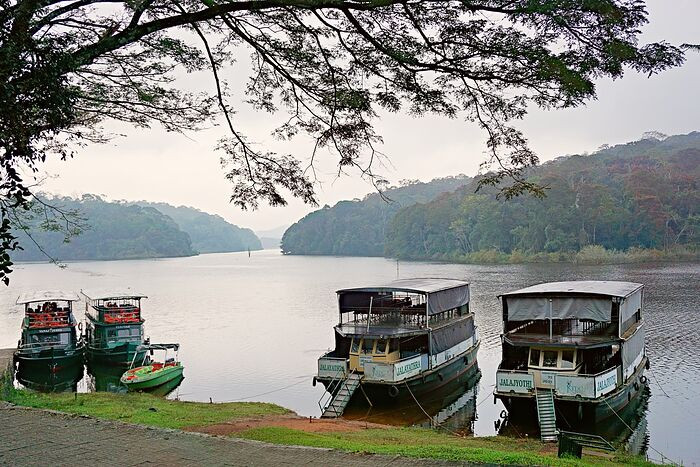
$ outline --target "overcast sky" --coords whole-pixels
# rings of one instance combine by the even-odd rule
[[[263,206],[256,211],[243,212],[229,203],[230,188],[219,162],[220,154],[213,150],[223,130],[218,128],[182,135],[168,133],[157,127],[147,130],[136,130],[126,127],[112,127],[127,136],[114,139],[109,144],[80,148],[75,158],[67,162],[51,161],[46,165],[50,177],[41,189],[74,197],[86,193],[100,194],[110,199],[162,201],[177,205],[187,205],[220,215],[233,223],[259,231],[293,223],[314,208],[291,199],[289,206],[274,208]],[[603,80],[597,83],[598,99],[581,108],[555,111],[532,111],[519,125],[543,161],[562,155],[593,151],[604,143],[615,144],[638,139],[644,131],[656,130],[668,134],[677,134],[700,130],[700,53],[689,53],[684,66],[650,78],[630,72],[618,81]],[[376,126],[384,138],[383,152],[389,156],[390,164],[378,171],[394,184],[403,179],[428,179],[459,174],[474,175],[484,158],[485,136],[473,123],[432,117],[417,119],[404,115],[384,115]],[[650,23],[644,28],[642,42],[665,40],[675,44],[699,42],[700,0],[648,0]],[[241,109],[235,117],[238,124],[254,141],[279,152],[305,154],[310,146],[303,139],[282,143],[272,138],[268,131],[286,115],[271,116]],[[327,158],[319,163],[319,176],[323,183],[317,190],[321,205],[362,196],[373,188],[354,173],[339,179],[335,177],[335,160]],[[213,84],[209,75],[188,76],[186,86],[210,89]],[[245,75],[230,77],[234,86],[242,83]]]

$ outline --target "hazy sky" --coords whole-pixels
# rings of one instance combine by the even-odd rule
[[[157,127],[149,130],[137,130],[127,127],[112,127],[127,136],[114,139],[110,144],[80,148],[75,159],[66,162],[50,161],[46,166],[51,177],[41,188],[45,191],[75,196],[85,193],[101,194],[110,199],[162,201],[177,205],[189,205],[222,216],[231,222],[258,230],[265,230],[292,223],[314,209],[290,198],[288,207],[272,208],[264,205],[256,211],[243,212],[229,203],[230,186],[219,163],[220,154],[213,150],[223,131],[220,127],[185,135],[169,134]],[[650,78],[630,72],[620,81],[603,80],[598,83],[598,99],[581,108],[546,112],[534,109],[519,125],[543,161],[562,155],[594,150],[603,144],[622,143],[638,139],[644,131],[657,130],[670,135],[700,130],[700,53],[689,53],[684,66]],[[431,117],[418,119],[398,114],[383,116],[376,126],[384,138],[383,152],[389,156],[390,164],[378,171],[394,184],[402,179],[428,179],[462,173],[473,176],[484,159],[485,135],[471,122]],[[644,28],[642,41],[666,40],[674,44],[699,42],[700,0],[648,0],[650,23]],[[235,118],[239,126],[253,140],[270,149],[304,155],[308,153],[309,143],[302,139],[281,143],[270,136],[269,132],[286,114],[272,116],[241,109]],[[322,186],[318,187],[318,197],[321,205],[362,196],[373,188],[355,174],[337,179],[335,175],[335,161],[326,156],[318,165]],[[213,84],[209,75],[201,74],[186,77],[183,85],[210,90]],[[234,87],[244,82],[245,72],[230,76]]]

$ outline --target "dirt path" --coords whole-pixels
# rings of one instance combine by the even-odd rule
[[[390,456],[352,454],[328,449],[282,446],[252,441],[171,430],[146,427],[40,410],[16,407],[0,401],[0,465],[65,465],[79,463],[85,465],[135,465],[144,464],[176,466],[183,465],[313,465],[334,465],[346,467],[388,465],[414,466],[423,465],[451,465],[445,462]],[[291,421],[280,421],[280,423],[300,423]]]
[[[385,428],[385,425],[360,421],[355,421],[340,419],[315,419],[306,418],[293,414],[272,416],[241,419],[204,426],[189,427],[184,430],[215,435],[229,435],[249,429],[253,428],[268,427],[281,427],[310,432],[353,432],[368,428]]]

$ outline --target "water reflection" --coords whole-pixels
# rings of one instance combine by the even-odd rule
[[[645,387],[638,397],[633,398],[625,407],[606,419],[597,423],[578,422],[561,419],[557,413],[557,427],[563,430],[600,436],[617,448],[621,448],[630,453],[640,455],[646,455],[649,444],[649,436],[647,418],[647,413],[650,396],[649,388]],[[539,434],[536,412],[529,417],[520,416],[516,418],[510,418],[504,410],[499,419],[495,420],[494,424],[499,435],[514,437],[530,437],[537,438]]]
[[[53,361],[37,361],[21,360],[17,362],[15,375],[16,381],[24,387],[34,390],[44,392],[73,392],[77,391],[78,383],[83,377],[83,369],[82,365],[60,365]]]
[[[361,393],[357,395],[346,409],[343,418],[399,426],[419,426],[431,428],[438,427],[462,434],[473,434],[473,425],[476,418],[476,402],[478,391],[478,383],[482,375],[478,370],[474,373],[461,376],[439,388],[414,399],[410,394],[379,406],[370,406]]]

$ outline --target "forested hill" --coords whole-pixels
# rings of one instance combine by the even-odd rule
[[[388,188],[382,194],[391,201],[384,200],[378,193],[367,194],[363,200],[342,201],[331,207],[327,206],[309,214],[287,229],[283,236],[281,246],[283,253],[288,254],[341,255],[370,256],[380,256],[384,254],[384,241],[387,227],[396,213],[402,208],[417,203],[425,203],[446,192],[452,191],[469,182],[470,178],[463,176],[436,179],[430,182],[408,181],[402,182],[402,186]]]
[[[262,249],[261,241],[252,230],[239,227],[228,222],[220,216],[207,213],[191,207],[181,206],[177,207],[164,203],[137,202],[140,205],[155,208],[170,217],[179,225],[180,229],[189,234],[194,249],[200,253],[231,252]]]
[[[530,256],[597,254],[606,249],[635,253],[637,248],[664,250],[684,249],[697,252],[700,247],[700,132],[660,139],[650,138],[627,144],[604,148],[592,155],[562,157],[530,170],[528,178],[550,187],[542,200],[526,196],[507,201],[497,199],[493,189],[485,189],[475,193],[477,180],[453,192],[429,202],[406,207],[394,216],[386,232],[386,254],[393,257],[419,259],[474,260],[495,255],[514,261]]]
[[[83,232],[66,243],[62,233],[41,227],[42,216],[39,205],[35,216],[28,223],[33,238],[51,257],[61,260],[100,260],[188,256],[198,253],[192,248],[190,238],[172,219],[155,208],[103,201],[99,196],[85,195],[80,199],[52,197],[47,201],[52,205],[58,206],[66,212],[78,211],[83,219],[81,223],[87,227]],[[21,229],[14,231],[23,249],[12,253],[12,261],[46,261],[47,257]]]

